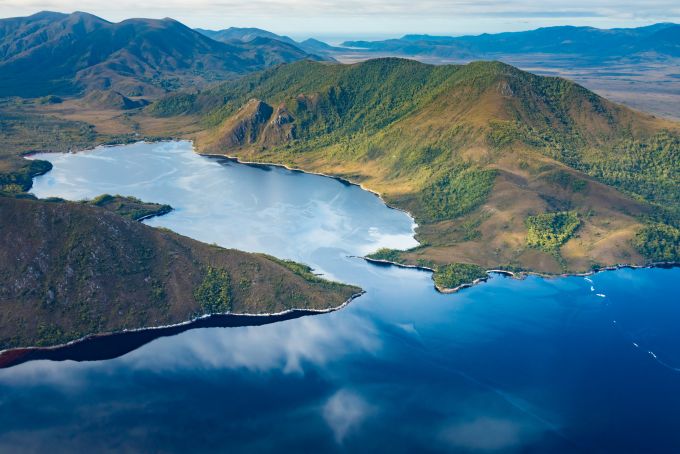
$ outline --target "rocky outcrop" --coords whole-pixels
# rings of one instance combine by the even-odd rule
[[[259,142],[263,145],[268,146],[273,146],[281,144],[296,138],[296,130],[295,119],[282,102],[278,107],[263,131]]]
[[[233,148],[251,144],[255,144],[258,140],[269,119],[272,117],[273,109],[269,104],[257,99],[250,99],[235,115],[222,125],[219,132],[219,143],[222,148]]]
[[[274,110],[269,104],[257,99],[252,99],[238,110],[236,114],[226,121],[219,130],[219,138],[218,142],[221,149],[237,148],[249,145],[273,146],[282,144],[295,138],[296,134],[295,119],[283,103]]]

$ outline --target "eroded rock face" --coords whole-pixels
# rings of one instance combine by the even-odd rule
[[[296,138],[296,130],[295,119],[291,113],[287,110],[286,106],[282,103],[277,108],[267,125],[263,131],[260,141],[264,146],[273,146],[281,144]]]
[[[251,99],[233,116],[221,126],[219,143],[222,148],[236,148],[250,145],[273,146],[286,142],[295,138],[295,119],[283,103],[274,110],[272,106],[258,99]]]
[[[259,137],[267,122],[271,117],[273,112],[273,108],[263,101],[256,99],[251,99],[231,118],[222,126],[220,133],[221,138],[219,143],[224,147],[238,147],[257,143]]]

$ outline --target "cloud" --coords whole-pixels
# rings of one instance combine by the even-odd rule
[[[326,316],[304,317],[290,321],[257,327],[217,328],[193,330],[173,338],[160,339],[142,349],[136,351],[120,359],[137,370],[151,370],[156,371],[201,368],[208,369],[244,369],[255,372],[281,371],[285,373],[303,373],[306,365],[321,366],[355,352],[372,353],[377,352],[381,346],[375,326],[369,321],[350,314],[340,317],[330,314]]]
[[[561,0],[545,0],[539,3],[526,0],[501,1],[497,0],[428,0],[416,2],[408,0],[253,0],[246,2],[239,0],[132,0],[118,0],[115,5],[103,0],[77,1],[72,0],[7,0],[2,3],[2,13],[15,9],[56,9],[64,11],[78,10],[118,12],[125,14],[144,11],[167,15],[171,13],[188,14],[204,12],[225,13],[225,17],[275,17],[366,16],[439,17],[443,15],[453,18],[465,16],[546,17],[588,17],[644,15],[666,16],[680,13],[680,7],[675,0],[656,0],[641,2],[624,2],[608,0],[575,0],[568,2]]]
[[[451,446],[468,450],[479,451],[506,451],[518,445],[523,439],[523,430],[522,426],[512,420],[488,417],[482,417],[471,421],[462,423],[452,424],[444,428],[441,434],[441,439]]]
[[[349,433],[363,422],[375,409],[364,400],[361,396],[356,393],[346,389],[342,389],[334,394],[327,402],[324,406],[322,412],[325,420],[333,432],[335,437],[336,442],[341,443]]]

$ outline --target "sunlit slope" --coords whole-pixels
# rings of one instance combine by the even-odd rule
[[[402,59],[378,59],[354,65],[335,65],[303,61],[255,74],[197,94],[178,94],[153,105],[149,111],[158,116],[192,115],[200,117],[206,131],[198,136],[198,147],[203,151],[236,155],[251,160],[282,162],[308,169],[344,175],[382,193],[389,202],[412,212],[421,226],[418,237],[425,246],[400,257],[409,263],[419,260],[436,264],[467,261],[488,267],[509,266],[552,272],[589,269],[599,265],[644,261],[631,241],[645,219],[676,223],[680,198],[677,189],[680,144],[677,125],[616,105],[567,80],[535,76],[499,62],[477,62],[462,66],[431,66]],[[542,213],[576,211],[580,227],[563,243],[549,250],[527,245],[527,218]]]

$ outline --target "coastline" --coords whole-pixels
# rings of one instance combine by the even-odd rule
[[[346,307],[354,300],[365,294],[365,290],[352,295],[339,306],[324,309],[300,308],[294,308],[274,313],[221,313],[205,314],[185,321],[172,324],[136,328],[100,333],[93,333],[77,339],[61,344],[41,347],[37,346],[16,347],[0,350],[0,369],[18,365],[17,361],[33,353],[43,353],[56,352],[94,340],[99,340],[129,334],[152,333],[166,331],[173,331],[184,332],[195,327],[199,328],[202,322],[227,316],[231,321],[243,320],[252,322],[236,326],[261,325],[305,316],[326,314],[338,311]],[[162,333],[156,337],[163,337]],[[177,334],[173,332],[167,335]]]
[[[492,274],[498,274],[513,278],[513,279],[522,280],[529,276],[536,276],[545,279],[554,279],[570,277],[588,277],[602,272],[615,271],[621,269],[647,269],[658,268],[663,269],[680,267],[680,262],[656,262],[644,265],[626,264],[619,264],[601,268],[587,272],[581,273],[570,273],[552,274],[529,271],[512,271],[500,269],[491,269],[485,270],[488,276],[484,278],[475,279],[474,281],[462,284],[453,288],[443,288],[433,284],[438,293],[451,294],[478,284],[487,281]],[[434,269],[424,266],[404,264],[381,259],[377,259],[355,256],[378,266],[392,266],[413,269],[434,273]]]
[[[353,295],[342,304],[336,307],[325,309],[303,309],[295,308],[275,313],[262,313],[258,314],[240,313],[222,313],[204,315],[174,324],[127,329],[111,332],[91,334],[65,343],[47,347],[20,347],[0,350],[0,368],[4,367],[2,359],[14,352],[53,351],[85,342],[95,338],[100,338],[129,333],[149,332],[184,327],[190,329],[198,322],[214,317],[224,316],[235,317],[250,317],[259,318],[263,320],[272,319],[293,315],[301,316],[334,312],[342,309],[352,301],[365,293],[363,291]],[[500,274],[517,279],[523,279],[528,276],[532,275],[547,279],[574,276],[586,277],[601,272],[629,268],[637,269],[646,268],[663,268],[680,266],[678,262],[661,262],[640,265],[632,264],[618,264],[582,273],[573,273],[551,274],[534,271],[513,271],[498,269],[492,269],[486,270],[487,276],[470,282],[464,283],[453,288],[442,288],[432,282],[436,291],[443,294],[451,294],[487,281],[492,273]],[[376,196],[387,207],[407,214],[412,221],[413,234],[418,226],[412,214],[406,210],[389,205],[378,192],[340,176],[318,172],[312,172],[282,164],[252,161],[241,161],[238,157],[225,154],[198,153],[193,141],[186,139],[163,139],[158,141],[150,140],[140,140],[132,143],[147,143],[172,142],[177,140],[189,143],[196,154],[208,158],[223,159],[240,164],[273,167],[301,173],[335,179],[345,185],[355,186]],[[424,266],[403,264],[386,260],[357,257],[376,265],[404,267],[435,273],[434,269]],[[75,153],[91,151],[99,148],[118,146],[122,144],[107,143],[98,145],[91,149],[69,151]],[[136,221],[142,221],[149,218],[166,214],[165,213],[147,215]],[[23,156],[30,160],[34,154]]]
[[[285,164],[267,162],[249,161],[244,161],[237,157],[225,154],[205,153],[200,153],[192,143],[192,147],[195,153],[203,157],[223,159],[245,165],[252,165],[273,167],[306,174],[320,176],[336,180],[347,186],[355,186],[376,196],[384,205],[390,209],[405,213],[412,221],[412,231],[415,237],[416,230],[418,226],[414,216],[409,211],[389,204],[382,196],[379,192],[366,187],[362,183],[357,183],[340,176],[319,172],[309,171],[295,167],[291,167]]]
[[[193,142],[189,140],[195,152],[201,156],[212,158],[219,158],[246,165],[267,166],[281,168],[291,171],[335,179],[347,185],[353,185],[373,194],[381,200],[387,207],[407,214],[412,219],[414,238],[418,225],[414,216],[407,210],[393,206],[387,203],[379,192],[366,187],[362,183],[357,183],[340,176],[318,172],[310,171],[278,163],[251,161],[243,161],[239,157],[226,154],[202,153],[197,150]],[[563,277],[579,276],[584,277],[607,271],[612,271],[625,268],[639,269],[676,267],[680,266],[680,262],[654,262],[647,264],[617,264],[604,267],[595,270],[579,273],[568,273],[552,274],[535,271],[513,271],[498,269],[492,269],[486,270],[487,275],[495,273],[521,280],[528,276],[536,276],[546,279],[551,279]],[[404,264],[386,260],[355,256],[375,265],[387,265],[420,270],[435,273],[434,269],[425,266]],[[472,282],[464,283],[453,288],[443,288],[433,283],[434,288],[441,294],[451,294],[487,281],[488,277],[476,279]]]

